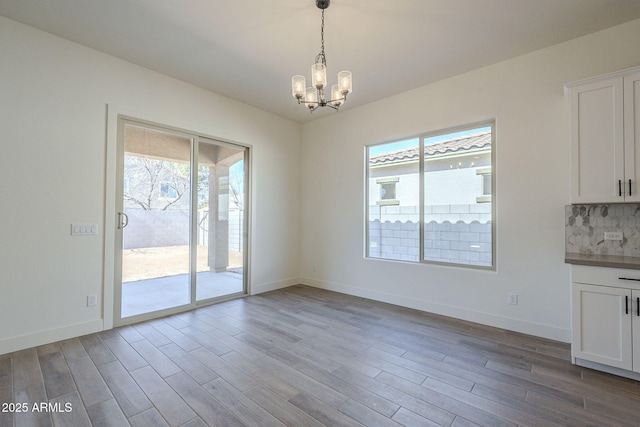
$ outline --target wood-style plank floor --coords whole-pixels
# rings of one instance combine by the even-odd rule
[[[0,426],[244,426],[518,426],[640,426],[640,383],[571,365],[569,345],[304,286],[294,287],[214,305],[185,313],[0,356]]]

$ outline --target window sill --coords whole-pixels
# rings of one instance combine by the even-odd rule
[[[400,204],[399,200],[393,199],[390,199],[386,200],[382,200],[376,201],[376,205],[381,206],[385,206],[398,205]]]

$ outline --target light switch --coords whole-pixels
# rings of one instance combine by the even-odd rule
[[[71,226],[71,236],[94,235],[98,235],[98,228],[97,224],[84,224],[72,223]]]

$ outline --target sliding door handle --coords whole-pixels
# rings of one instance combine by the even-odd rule
[[[117,228],[120,229],[122,229],[128,226],[129,220],[128,216],[124,213],[123,212],[119,212],[118,215],[118,224]]]

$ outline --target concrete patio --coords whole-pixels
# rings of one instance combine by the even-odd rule
[[[189,246],[174,246],[172,247],[142,248],[123,251],[122,304],[122,318],[188,304],[190,300],[190,286],[188,268]],[[228,271],[218,272],[210,271],[207,263],[205,246],[198,246],[196,282],[196,301],[200,301],[243,292],[243,260],[241,252],[230,251]]]

